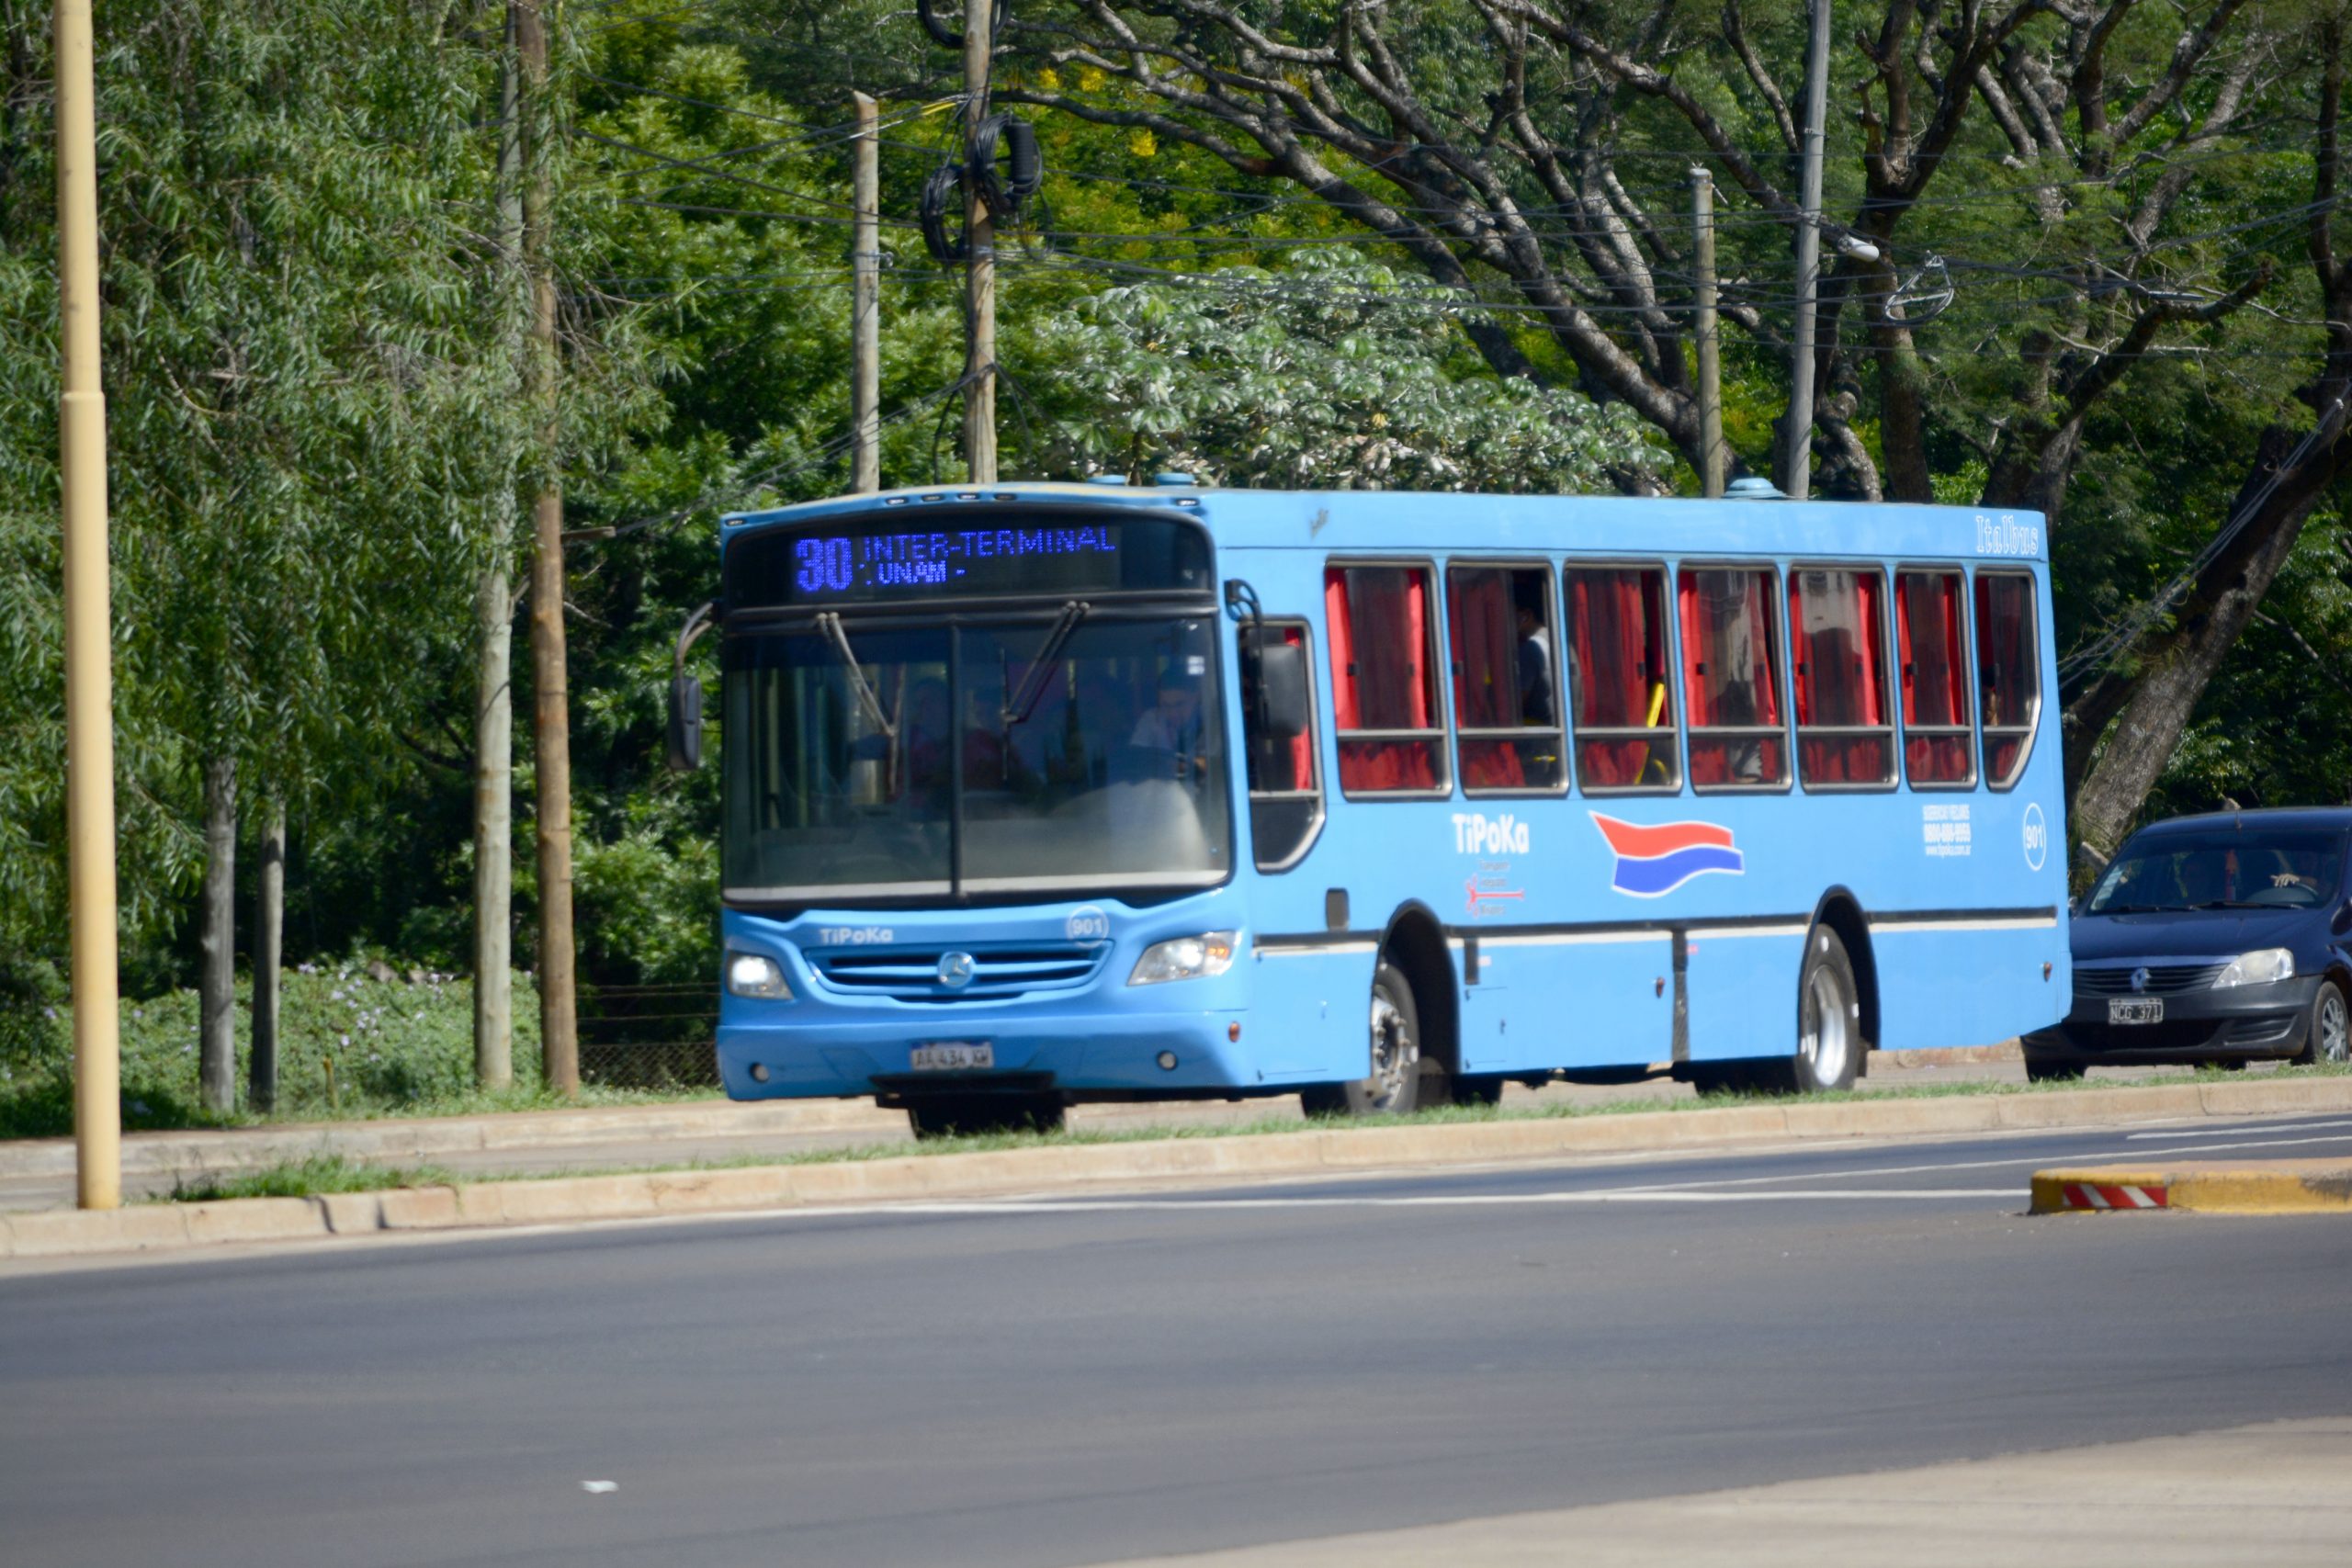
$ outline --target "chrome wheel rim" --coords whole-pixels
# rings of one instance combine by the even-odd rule
[[[1806,978],[1804,1000],[1800,1021],[1799,1055],[1805,1064],[1810,1081],[1818,1088],[1841,1081],[1850,1049],[1849,1011],[1837,976],[1826,966],[1815,968]]]
[[[1402,1092],[1408,1075],[1417,1067],[1417,1055],[1409,1028],[1402,1011],[1385,991],[1375,987],[1371,999],[1370,1024],[1372,1074],[1366,1085],[1375,1110],[1394,1103]]]
[[[2318,1020],[2319,1043],[2318,1058],[2325,1063],[2343,1064],[2352,1057],[2352,1018],[2348,1018],[2346,1005],[2340,993],[2329,991],[2323,997]]]

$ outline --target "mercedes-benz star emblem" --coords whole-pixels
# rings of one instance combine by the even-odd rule
[[[2131,989],[2135,993],[2145,992],[2151,977],[2150,970],[2145,966],[2134,968],[2130,976]]]
[[[960,987],[968,984],[974,976],[974,962],[972,954],[957,951],[947,953],[941,957],[937,968],[938,978],[942,985],[951,987]]]

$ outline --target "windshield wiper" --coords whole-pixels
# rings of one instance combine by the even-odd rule
[[[1026,723],[1050,676],[1052,662],[1069,637],[1091,609],[1088,602],[1068,601],[1035,659],[1026,667],[1020,687],[1011,694],[1001,709],[1001,717],[1007,728]]]
[[[2185,909],[2187,906],[2177,906],[2132,903],[2095,906],[2087,912],[2101,915],[2147,912],[2161,912]]]
[[[851,647],[837,613],[820,611],[815,617],[818,627],[827,635],[847,669],[857,698],[878,730],[889,740],[896,743],[897,727],[883,711],[879,701]]]
[[[2189,907],[2195,909],[2235,908],[2261,908],[2288,907],[2254,901],[2235,899],[2221,899],[2202,902]]]

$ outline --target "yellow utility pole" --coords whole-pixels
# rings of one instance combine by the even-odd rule
[[[62,355],[61,431],[72,973],[79,1206],[111,1210],[120,1203],[117,894],[115,854],[105,403],[100,376],[94,56],[90,0],[58,0],[53,15]]]

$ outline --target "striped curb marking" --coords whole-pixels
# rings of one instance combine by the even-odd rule
[[[2167,1186],[2128,1183],[2064,1182],[2060,1185],[2064,1208],[2080,1210],[2146,1209],[2168,1207],[2168,1190]]]

